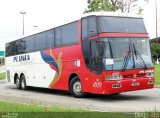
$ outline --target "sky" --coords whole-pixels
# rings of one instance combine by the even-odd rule
[[[22,14],[19,13],[22,12],[27,12],[24,16],[24,22],[25,26],[24,27],[24,31],[25,35],[27,35],[31,34],[57,26],[74,20],[78,20],[82,15],[84,11],[87,6],[87,0],[0,0],[0,50],[4,50],[5,44],[5,43],[23,36]],[[143,15],[147,30],[149,32],[150,38],[154,38],[155,36],[155,4],[154,0],[149,0],[149,3],[140,3],[144,9],[143,14]],[[160,0],[157,0],[158,14],[158,36],[160,36]],[[39,26],[37,28],[33,27],[35,26]],[[143,0],[138,0],[141,1]]]

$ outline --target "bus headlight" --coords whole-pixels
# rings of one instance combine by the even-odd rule
[[[106,80],[119,80],[123,79],[123,76],[118,74],[114,75],[116,74],[111,74],[113,75],[107,75],[105,79]]]
[[[154,77],[154,72],[147,72],[146,75],[146,77]]]

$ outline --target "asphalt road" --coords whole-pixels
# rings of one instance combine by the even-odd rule
[[[132,92],[120,93],[122,94],[114,96],[102,95],[90,95],[86,98],[76,98],[72,97],[69,93],[66,92],[53,90],[36,88],[29,88],[28,90],[22,91],[24,90],[19,90],[13,85],[9,83],[1,83],[0,86],[0,100],[28,103],[35,104],[53,106],[62,106],[72,108],[80,108],[84,109],[100,111],[119,112],[138,112],[155,111],[160,111],[160,88],[156,88],[147,90],[136,91]]]

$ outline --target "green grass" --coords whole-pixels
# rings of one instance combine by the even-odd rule
[[[41,106],[30,104],[24,104],[16,103],[8,102],[0,101],[0,112],[81,112],[86,110],[77,109],[73,109],[60,107],[55,107]]]
[[[156,81],[156,85],[160,85],[160,64],[156,64],[155,67],[155,75]]]
[[[0,72],[0,80],[2,80],[6,78],[6,72]]]
[[[0,117],[2,116],[6,118],[8,116],[16,116],[18,118],[49,118],[53,117],[54,118],[58,117],[63,118],[97,118],[135,118],[133,113],[132,115],[130,114],[118,113],[114,113],[102,112],[104,113],[98,112],[91,112],[86,110],[78,109],[72,109],[60,107],[49,107],[45,106],[31,105],[17,103],[13,103],[9,102],[0,101]]]

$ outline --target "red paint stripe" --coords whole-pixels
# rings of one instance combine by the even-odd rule
[[[99,36],[93,36],[95,37],[91,37],[88,39],[93,40],[99,38]]]
[[[91,37],[88,39],[92,40],[97,39],[99,36],[99,38],[106,37],[148,37],[150,36],[146,33],[102,33],[96,36]]]
[[[103,36],[112,37],[149,37],[148,34],[144,33],[143,34],[141,33],[102,33],[98,35],[101,37],[105,37]]]

